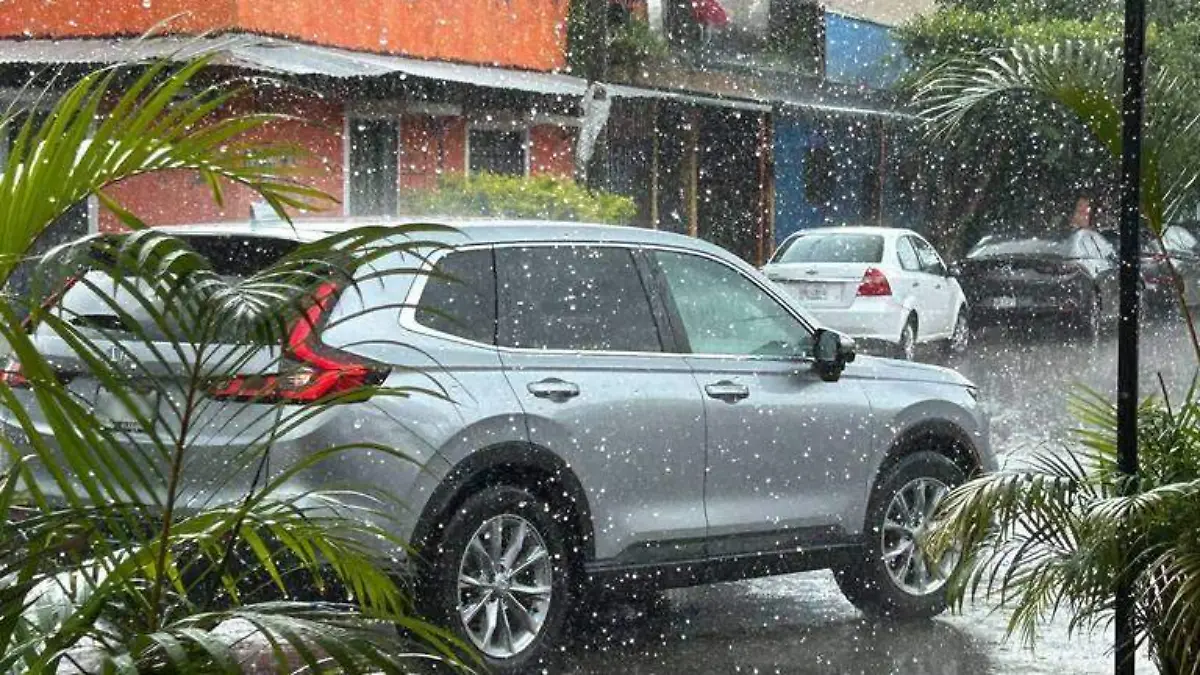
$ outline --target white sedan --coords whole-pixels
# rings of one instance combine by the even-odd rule
[[[762,271],[801,302],[815,317],[829,327],[866,342],[881,342],[890,345],[897,357],[913,360],[918,344],[938,343],[946,353],[958,353],[966,349],[969,336],[967,305],[963,291],[936,250],[923,237],[908,229],[873,227],[832,227],[804,230],[786,239]]]

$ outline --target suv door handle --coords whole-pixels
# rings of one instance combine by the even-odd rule
[[[556,378],[549,378],[538,382],[528,383],[527,390],[536,397],[548,399],[557,402],[561,402],[579,395],[581,390],[577,384]]]
[[[749,397],[750,392],[748,387],[744,385],[740,385],[730,381],[723,381],[712,384],[705,385],[705,393],[712,398],[723,400],[727,402],[732,403]]]

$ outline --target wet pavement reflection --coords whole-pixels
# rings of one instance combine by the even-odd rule
[[[581,623],[566,673],[577,675],[621,672],[627,675],[667,673],[895,674],[934,675],[1005,673],[1111,673],[1110,635],[1068,635],[1065,616],[1047,625],[1036,649],[1030,651],[1016,638],[1004,640],[1007,613],[980,601],[931,622],[875,623],[866,620],[841,596],[829,572],[816,572],[668,592],[602,607]],[[1043,330],[985,329],[968,354],[951,365],[976,381],[993,417],[993,442],[1004,463],[1037,449],[1060,447],[1072,422],[1066,406],[1072,387],[1083,385],[1105,394],[1115,393],[1116,343],[1113,333],[1093,342]],[[1143,392],[1158,391],[1160,374],[1173,394],[1190,384],[1195,362],[1184,329],[1176,323],[1158,322],[1144,327],[1141,367]],[[1153,672],[1148,664],[1140,664],[1138,672]]]

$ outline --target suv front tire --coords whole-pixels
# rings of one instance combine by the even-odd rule
[[[934,452],[918,452],[904,458],[888,471],[873,493],[868,509],[864,533],[864,548],[858,559],[835,570],[835,577],[845,597],[868,616],[896,618],[928,618],[942,613],[947,607],[944,585],[958,558],[951,552],[937,565],[928,564],[924,558],[923,536],[938,504],[949,490],[963,483],[966,477],[962,469],[944,455]]]

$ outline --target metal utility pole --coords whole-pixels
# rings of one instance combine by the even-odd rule
[[[1136,491],[1138,470],[1137,422],[1138,392],[1139,307],[1141,204],[1141,152],[1144,102],[1145,0],[1125,0],[1124,67],[1122,114],[1123,127],[1120,236],[1120,314],[1118,338],[1118,420],[1117,445],[1119,470],[1126,476],[1126,492]],[[1118,581],[1115,602],[1115,675],[1134,675],[1136,651],[1133,580],[1123,574]]]

